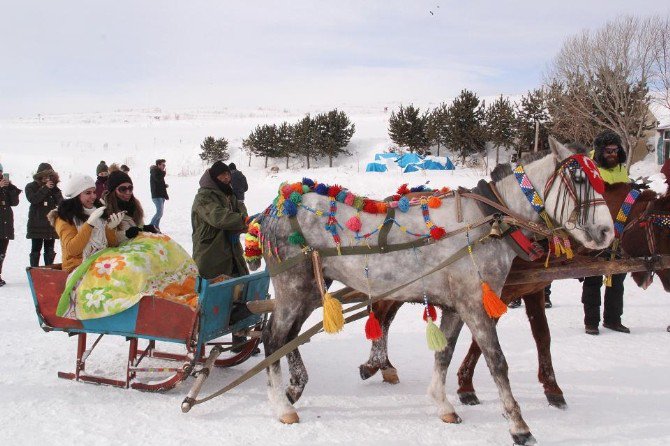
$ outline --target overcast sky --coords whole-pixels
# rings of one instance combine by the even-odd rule
[[[347,104],[375,104],[391,101],[437,102],[457,94],[463,88],[474,89],[479,95],[519,94],[540,84],[543,72],[566,37],[587,28],[596,28],[620,14],[670,13],[668,0],[459,1],[435,0],[324,1],[194,0],[58,0],[0,0],[0,117],[31,116],[40,113],[107,111],[123,108],[163,107],[168,108],[280,106],[287,108]]]

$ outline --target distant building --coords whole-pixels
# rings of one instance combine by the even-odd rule
[[[659,165],[663,164],[666,160],[670,159],[670,124],[665,124],[657,127],[658,134],[658,138],[656,150],[657,156],[657,161]]]

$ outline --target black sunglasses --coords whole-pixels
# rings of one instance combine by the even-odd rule
[[[121,186],[117,188],[118,191],[122,193],[131,192],[133,192],[133,186],[131,185],[129,186]]]

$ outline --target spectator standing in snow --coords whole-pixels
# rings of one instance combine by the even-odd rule
[[[1,277],[3,264],[7,251],[9,240],[14,239],[14,223],[12,207],[17,206],[19,202],[19,196],[22,191],[10,182],[9,175],[4,173],[2,164],[0,164],[0,287],[7,283]]]
[[[63,199],[62,193],[58,186],[59,176],[48,163],[41,163],[33,177],[33,181],[25,186],[26,197],[30,204],[28,217],[26,238],[31,239],[32,243],[29,259],[31,267],[38,267],[42,248],[44,248],[44,261],[45,265],[53,264],[56,254],[54,247],[58,235],[48,220],[47,215],[60,204]]]
[[[248,191],[248,185],[247,180],[243,173],[236,169],[236,165],[234,163],[230,163],[229,165],[231,176],[231,185],[238,202],[244,202],[245,198],[245,192]]]
[[[598,135],[594,141],[594,149],[592,156],[604,181],[609,184],[624,182],[630,182],[625,165],[626,155],[621,143],[621,138],[614,132],[607,130]],[[624,281],[626,273],[611,275],[612,282],[611,286],[605,287],[604,300],[603,326],[614,331],[625,333],[630,333],[630,329],[621,323],[623,308]],[[585,333],[592,335],[599,335],[601,296],[600,290],[603,284],[603,276],[585,277],[583,284],[582,301],[584,309],[584,315]]]
[[[107,166],[105,161],[103,159],[96,168],[96,172],[97,178],[95,183],[96,191],[96,197],[99,201],[106,189],[106,183],[109,172],[108,166]]]
[[[163,215],[165,201],[169,199],[167,192],[168,185],[165,183],[166,169],[166,159],[158,159],[150,169],[150,185],[152,200],[156,208],[156,212],[150,223],[153,227],[160,231],[160,221]]]

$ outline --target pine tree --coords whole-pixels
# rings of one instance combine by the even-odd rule
[[[515,123],[515,118],[514,109],[509,100],[501,95],[498,99],[493,102],[486,110],[486,118],[488,138],[490,142],[494,145],[496,152],[495,164],[499,165],[499,151],[500,147],[509,147],[513,145],[515,133],[514,127]]]
[[[426,124],[426,136],[428,140],[429,146],[437,145],[437,156],[440,156],[440,147],[446,145],[446,141],[448,140],[446,129],[449,115],[449,108],[447,104],[442,103],[428,114]]]
[[[419,109],[410,104],[409,106],[405,107],[401,105],[397,113],[393,111],[389,119],[389,136],[393,142],[399,146],[407,147],[413,153],[425,154],[430,152],[429,150],[430,142],[426,130],[428,118],[427,113],[422,115]]]
[[[294,128],[286,122],[283,122],[280,126],[276,127],[276,148],[280,156],[286,157],[286,169],[288,169],[290,157],[295,154],[294,137]]]
[[[352,156],[350,152],[345,149],[349,143],[355,131],[355,125],[351,123],[345,112],[335,109],[323,114],[319,114],[315,119],[315,141],[320,153],[329,158],[329,166],[332,167],[332,162],[334,158],[340,155]]]
[[[261,126],[257,126],[243,142],[243,146],[252,153],[257,156],[265,157],[265,168],[267,168],[269,158],[275,158],[281,155],[277,148],[277,127],[274,125],[265,125]]]
[[[227,153],[228,142],[225,138],[215,139],[211,136],[207,136],[200,146],[201,148],[200,158],[204,161],[210,163],[217,161],[224,161],[228,160],[230,156],[228,152]]]
[[[318,153],[316,145],[316,125],[315,120],[313,120],[308,113],[306,116],[293,126],[294,153],[298,155],[305,156],[307,168],[310,169],[310,159],[316,159]]]
[[[532,151],[534,148],[536,123],[539,124],[538,150],[545,150],[549,148],[548,139],[549,115],[544,91],[541,89],[537,89],[528,93],[522,97],[519,104],[515,104],[516,124],[516,147],[518,156],[525,151]]]
[[[461,157],[463,164],[468,155],[484,152],[486,141],[486,134],[484,106],[480,101],[476,94],[464,89],[452,103],[449,109],[449,113],[446,131],[449,146],[456,149]]]

